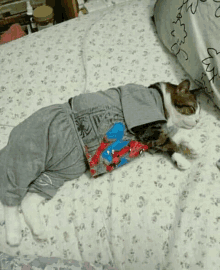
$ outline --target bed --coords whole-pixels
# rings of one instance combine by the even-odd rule
[[[193,130],[183,130],[186,137],[195,142],[199,151],[199,157],[192,161],[191,168],[185,171],[178,170],[165,155],[145,153],[129,164],[94,180],[88,171],[82,177],[65,183],[52,200],[42,202],[39,208],[49,239],[43,243],[35,241],[20,212],[23,239],[20,246],[12,248],[6,244],[3,208],[0,208],[0,269],[100,269],[141,270],[220,269],[220,236],[219,231],[220,219],[219,170],[216,166],[216,161],[220,158],[219,129],[220,111],[209,97],[202,91],[197,95],[201,106],[201,120]],[[109,2],[109,8],[101,10],[76,18],[6,44],[1,45],[0,50],[1,69],[0,74],[0,148],[5,146],[12,128],[38,109],[51,104],[66,102],[70,97],[87,91],[92,92],[130,83],[149,85],[159,81],[167,81],[176,84],[185,79],[191,80],[191,90],[199,87],[159,39],[152,19],[154,2],[145,0],[119,1]]]

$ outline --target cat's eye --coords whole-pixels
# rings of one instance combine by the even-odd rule
[[[197,110],[193,107],[190,107],[191,113],[195,113],[196,111]]]
[[[175,104],[177,108],[177,110],[181,112],[183,114],[190,115],[188,114],[193,114],[197,111],[196,110],[195,108],[191,106],[187,106],[179,104]]]

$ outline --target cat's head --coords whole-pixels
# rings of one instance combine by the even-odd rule
[[[185,80],[178,85],[176,85],[169,83],[162,82],[156,84],[157,88],[159,87],[163,95],[164,108],[166,116],[168,121],[167,125],[170,126],[175,125],[181,128],[192,129],[199,121],[200,111],[200,107],[198,101],[197,103],[196,96],[189,90],[190,86],[190,80]]]

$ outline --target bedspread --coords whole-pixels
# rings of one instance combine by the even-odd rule
[[[41,258],[59,258],[59,260],[77,260],[83,269],[87,269],[83,262],[88,262],[92,265],[89,269],[102,269],[100,265],[125,270],[137,269],[142,270],[150,269],[154,270],[207,269],[218,270],[220,266],[220,236],[219,232],[220,218],[219,171],[215,164],[220,156],[219,131],[219,111],[205,94],[201,93],[197,96],[201,106],[201,120],[193,130],[182,130],[188,140],[194,140],[199,150],[199,157],[191,162],[191,168],[185,171],[179,171],[165,155],[146,153],[129,164],[122,167],[113,172],[93,180],[88,172],[78,179],[67,182],[58,192],[54,198],[41,204],[39,208],[49,240],[36,243],[20,212],[23,239],[19,247],[11,247],[6,244],[3,211],[0,207],[0,249],[9,261],[19,265],[19,259],[11,256],[20,256],[20,270],[25,256],[29,256],[29,262]],[[171,55],[158,39],[154,25],[151,19],[151,10],[150,1],[142,0],[133,0],[128,2],[115,4],[104,10],[99,11],[74,19],[0,46],[0,131],[0,148],[5,145],[12,128],[36,110],[48,105],[65,102],[68,98],[80,93],[96,91],[130,83],[149,85],[159,81],[167,81],[177,83],[188,77],[192,83],[191,89],[196,86],[179,64],[175,56]],[[55,269],[59,267],[66,269],[75,269],[67,265],[50,265],[32,264],[28,269]]]

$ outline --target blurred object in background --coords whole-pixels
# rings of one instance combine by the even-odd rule
[[[9,29],[9,30],[5,32],[5,33],[1,35],[0,42],[0,44],[3,44],[13,40],[17,39],[26,35],[26,34],[22,29],[22,27],[18,24],[13,24]]]
[[[44,5],[39,7],[38,7],[35,9],[33,14],[34,20],[37,26],[38,30],[41,30],[47,28],[51,26],[53,26],[54,22],[54,17],[53,8],[49,6]]]
[[[54,12],[54,19],[56,23],[60,23],[67,20],[78,17],[79,9],[78,3],[77,0],[46,0],[46,5],[47,5],[53,8]]]

